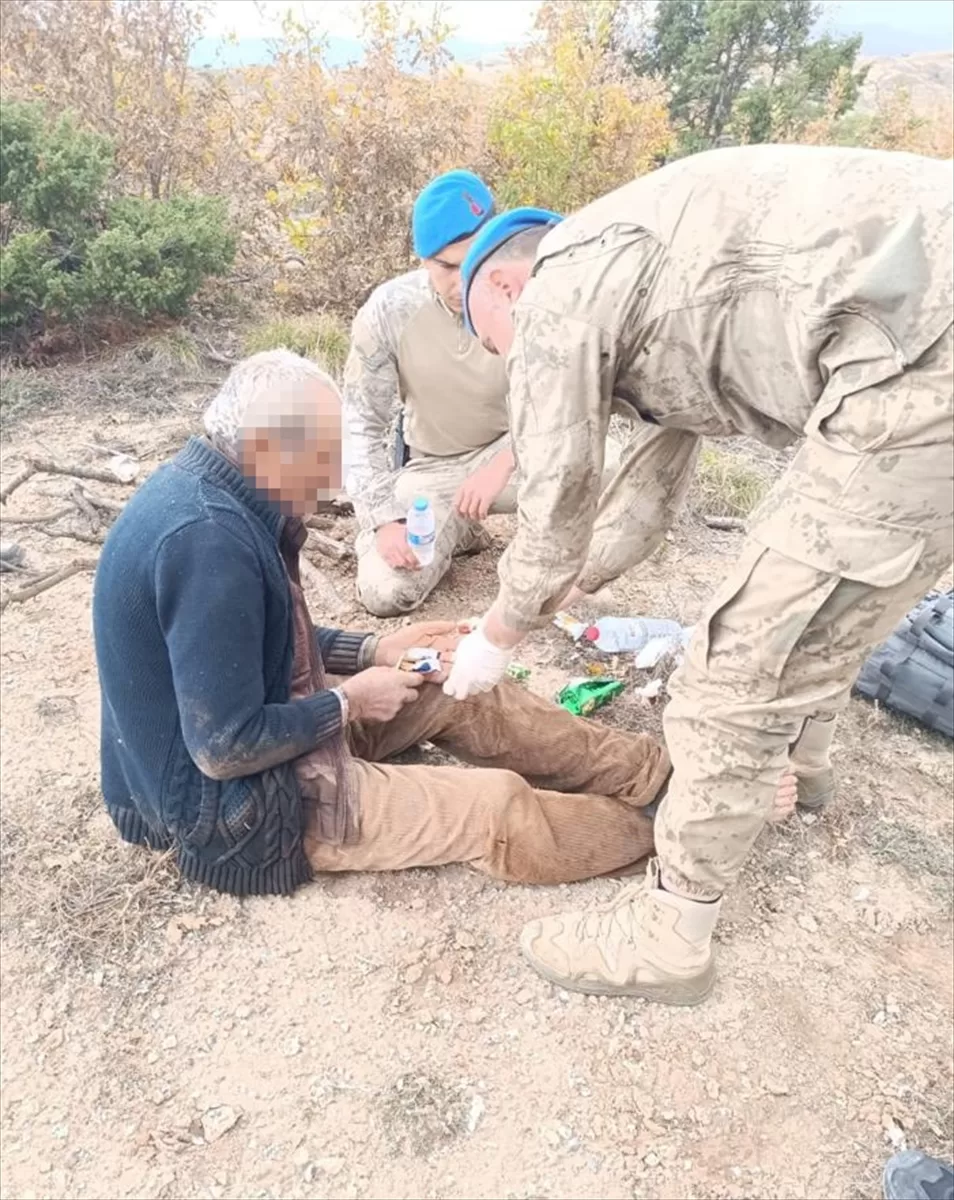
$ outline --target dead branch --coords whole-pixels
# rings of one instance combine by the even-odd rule
[[[124,482],[114,471],[86,467],[78,464],[58,463],[45,459],[34,459],[0,490],[0,503],[4,503],[12,493],[35,474],[48,474],[68,476],[78,479],[122,486]]]
[[[704,516],[703,518],[705,525],[712,529],[722,531],[745,531],[746,527],[745,521],[739,518],[726,517]]]
[[[63,475],[85,480],[111,484],[124,484],[122,480],[113,471],[87,467],[76,464],[56,463],[50,460],[43,460],[35,459],[32,464],[34,471],[38,473]]]
[[[110,514],[118,515],[124,508],[123,504],[90,492],[84,488],[80,487],[80,490],[88,503],[94,508]]]
[[[105,540],[104,536],[100,533],[88,533],[80,531],[55,531],[47,529],[41,526],[36,526],[36,532],[40,533],[47,537],[54,538],[65,538],[74,540],[91,545],[103,545]]]
[[[34,463],[30,462],[5,485],[0,490],[0,503],[4,503],[10,494],[28,480],[32,475],[36,473],[36,467]]]
[[[350,547],[318,531],[309,528],[307,545],[323,555],[330,557],[340,562],[352,555],[352,551]]]
[[[15,515],[4,513],[0,515],[0,521],[5,524],[25,526],[51,524],[73,512],[73,508],[67,507],[52,512],[29,515]]]
[[[101,515],[92,505],[87,498],[80,483],[75,482],[70,493],[72,499],[89,522],[94,532],[98,530],[101,522]]]
[[[222,354],[214,348],[208,339],[202,339],[205,343],[206,348],[203,352],[204,356],[213,362],[230,367],[235,365],[238,360]]]
[[[97,564],[97,559],[77,559],[65,567],[45,576],[26,587],[10,593],[0,602],[0,612],[12,603],[22,603],[46,591],[77,574],[87,571],[95,571]]]

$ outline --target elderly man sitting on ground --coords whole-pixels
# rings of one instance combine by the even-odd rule
[[[207,439],[193,438],[174,461],[157,471],[130,501],[107,538],[95,581],[94,628],[102,695],[102,784],[108,811],[125,840],[175,850],[183,875],[235,894],[290,892],[317,871],[385,870],[463,862],[505,880],[556,884],[620,870],[652,852],[652,827],[645,808],[658,798],[671,771],[666,750],[649,736],[622,733],[570,715],[510,683],[458,704],[427,679],[397,668],[409,648],[430,644],[451,662],[458,634],[453,623],[419,623],[382,637],[313,627],[301,586],[298,557],[306,535],[301,519],[340,488],[340,400],[332,381],[314,365],[283,350],[254,356],[235,367],[206,414]],[[480,769],[391,765],[388,757],[428,739]]]

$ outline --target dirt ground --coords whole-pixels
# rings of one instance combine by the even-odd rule
[[[883,1159],[901,1144],[952,1157],[952,745],[857,700],[841,724],[836,750],[841,793],[832,811],[763,834],[718,930],[720,982],[704,1007],[684,1011],[562,993],[527,970],[517,951],[518,931],[534,915],[607,901],[621,885],[608,881],[550,889],[499,885],[463,868],[321,879],[290,899],[233,900],[184,885],[166,859],[119,845],[98,794],[98,695],[90,633],[90,574],[81,573],[27,602],[10,604],[2,616],[2,1197],[349,1198],[845,1198],[875,1200]],[[195,427],[213,378],[176,382],[159,364],[135,397],[120,364],[80,406],[56,373],[32,381],[3,442],[3,482],[32,454],[102,468],[104,448],[133,450],[147,473]],[[694,619],[739,544],[739,533],[715,533],[690,514],[652,562],[610,590],[605,603],[616,611]],[[455,617],[480,612],[493,597],[495,553],[461,561],[422,615]],[[91,533],[96,522],[79,512],[46,527],[3,525],[26,549],[28,567],[57,566],[97,550],[49,531]],[[520,657],[534,689],[550,695],[584,664],[565,636],[554,628],[534,636]],[[372,628],[355,606],[347,562],[310,586],[315,621]],[[4,507],[13,516],[57,510],[74,486],[67,478],[39,474],[16,491]],[[659,730],[659,715],[629,690],[599,716],[626,726]],[[132,489],[91,482],[89,491],[119,502]],[[511,526],[500,519],[492,526],[502,546]],[[23,585],[4,576],[3,595]]]

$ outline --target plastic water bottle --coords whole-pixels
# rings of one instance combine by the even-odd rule
[[[434,513],[427,499],[423,497],[416,497],[409,509],[406,524],[407,543],[422,567],[430,565],[434,561],[436,525]]]
[[[583,629],[582,638],[606,653],[640,653],[650,642],[659,641],[670,642],[679,647],[684,646],[687,632],[678,622],[665,619],[625,618],[605,617]]]

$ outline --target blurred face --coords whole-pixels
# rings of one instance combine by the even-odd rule
[[[450,310],[455,313],[461,313],[461,290],[460,267],[474,238],[467,238],[446,247],[434,257],[422,260],[424,266],[428,273],[431,284]]]
[[[318,501],[331,500],[340,493],[342,482],[341,408],[338,397],[317,382],[308,385],[304,435],[301,428],[302,418],[298,415],[287,431],[278,426],[255,432],[242,446],[242,471],[254,487],[287,515],[301,517],[315,513]]]
[[[514,337],[513,309],[527,282],[532,264],[530,260],[520,261],[506,261],[480,270],[470,288],[469,299],[470,318],[476,334],[485,349],[494,354],[505,356],[509,353]]]

